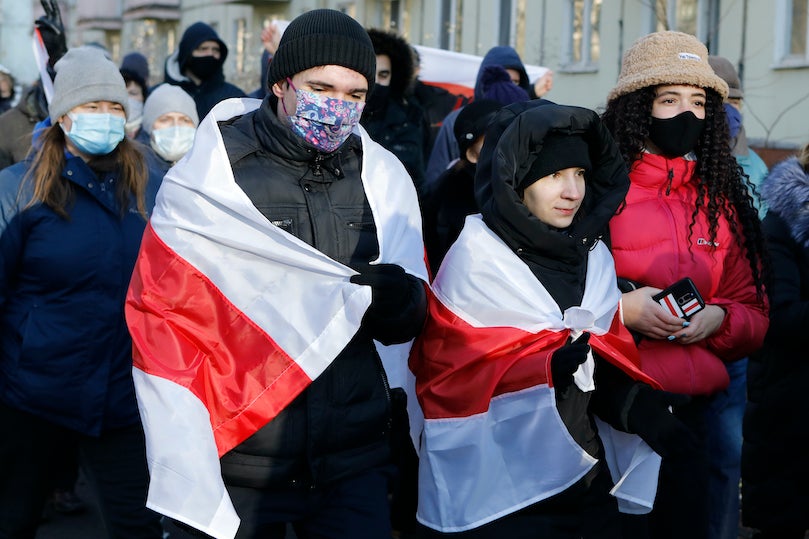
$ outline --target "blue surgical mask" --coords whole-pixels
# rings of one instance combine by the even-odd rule
[[[91,155],[106,155],[113,151],[125,136],[125,118],[120,116],[107,113],[83,113],[75,114],[69,113],[68,117],[73,121],[70,131],[66,131],[63,124],[59,124],[71,142],[83,153]]]

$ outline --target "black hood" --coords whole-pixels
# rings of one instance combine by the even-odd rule
[[[545,100],[513,104],[500,110],[487,129],[485,141],[478,164],[475,181],[476,198],[485,222],[508,246],[524,259],[561,270],[569,266],[571,271],[586,262],[586,255],[598,239],[606,234],[609,221],[623,202],[630,183],[626,166],[615,143],[595,112],[584,108],[558,105]],[[584,201],[573,224],[565,230],[559,230],[542,223],[521,201],[516,189],[517,180],[525,175],[533,160],[533,155],[541,149],[544,138],[551,132],[580,135],[588,145],[592,167],[586,178],[586,191]]]

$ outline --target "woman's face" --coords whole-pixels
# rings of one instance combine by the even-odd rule
[[[655,96],[652,109],[652,117],[660,119],[665,119],[672,118],[684,112],[690,111],[699,119],[705,119],[705,106],[707,97],[704,89],[699,87],[687,85],[661,85],[656,88]]]
[[[129,81],[126,85],[127,93],[130,98],[138,101],[143,102],[145,98],[143,91],[140,85],[133,81]]]
[[[539,179],[524,189],[523,201],[529,211],[545,224],[558,228],[566,228],[570,226],[582,203],[585,193],[585,169],[577,167],[571,167],[559,171]]]
[[[68,114],[95,114],[108,113],[126,119],[126,114],[123,105],[114,102],[106,101],[94,101],[77,106],[70,110]],[[67,114],[58,119],[66,131],[70,131],[73,122]]]

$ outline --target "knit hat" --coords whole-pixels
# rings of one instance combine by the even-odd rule
[[[203,43],[206,41],[213,41],[217,42],[220,48],[220,61],[224,63],[228,55],[228,49],[226,45],[211,26],[203,22],[196,22],[187,28],[184,32],[178,47],[177,60],[180,69],[183,70],[188,59],[192,56],[192,52]]]
[[[681,84],[713,89],[721,95],[723,99],[728,95],[728,84],[716,75],[708,62],[708,50],[694,35],[673,31],[662,31],[649,34],[637,40],[626,52],[623,57],[621,71],[616,85],[608,95],[608,101],[646,87],[667,84]]]
[[[269,67],[267,86],[270,87],[274,84],[298,73],[313,67],[329,65],[339,65],[360,73],[368,80],[369,92],[373,86],[376,75],[376,54],[367,32],[356,20],[339,11],[328,9],[315,9],[296,17],[285,30],[280,40],[278,48]]]
[[[128,79],[135,82],[141,87],[144,96],[148,95],[148,82],[149,74],[148,61],[145,56],[137,52],[133,52],[124,56],[120,68],[121,73],[127,83]]]
[[[518,190],[524,190],[538,180],[558,171],[568,168],[579,167],[589,171],[591,167],[588,144],[581,136],[553,133],[546,136],[538,153],[525,175],[518,183]]]
[[[529,101],[529,94],[522,88],[513,82],[509,74],[504,67],[492,65],[484,68],[479,81],[481,93],[484,99],[490,99],[496,101],[504,106],[517,102]]]
[[[56,124],[59,118],[77,106],[96,101],[108,101],[121,104],[129,115],[128,95],[124,81],[117,66],[105,57],[102,51],[96,47],[83,46],[71,49],[54,65],[56,73],[53,84],[53,97],[48,109],[52,124]]]
[[[194,99],[180,87],[172,84],[165,83],[154,88],[145,102],[143,112],[142,129],[147,134],[151,134],[154,122],[162,115],[171,112],[177,112],[187,115],[192,121],[196,127],[199,123],[199,119]]]
[[[707,58],[715,73],[727,83],[729,88],[728,98],[743,98],[744,95],[741,89],[741,83],[736,70],[732,63],[727,58],[712,55]]]
[[[460,156],[465,159],[465,155],[467,150],[480,136],[484,135],[488,124],[502,106],[499,102],[491,99],[476,100],[462,108],[457,116],[453,127],[454,133],[460,152]]]

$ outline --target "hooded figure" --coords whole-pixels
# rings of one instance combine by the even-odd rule
[[[659,459],[641,439],[651,425],[663,427],[682,444],[681,426],[669,413],[655,382],[638,369],[635,344],[620,320],[619,297],[611,254],[601,238],[630,185],[620,153],[594,111],[536,101],[503,107],[489,125],[475,179],[480,215],[469,216],[458,239],[449,250],[434,281],[428,320],[411,357],[425,419],[419,474],[419,521],[428,528],[427,538],[468,531],[475,537],[620,537],[619,509],[648,512],[654,498]],[[553,211],[567,217],[562,227],[553,226],[529,200],[528,191],[541,183],[552,190],[573,170],[578,188],[563,192]],[[637,476],[613,464],[627,457],[640,464]],[[620,477],[622,481],[612,497],[609,493]],[[615,430],[640,434],[614,436]],[[658,453],[668,448],[655,443]]]
[[[165,62],[165,82],[180,86],[195,99],[199,118],[203,118],[217,102],[233,97],[244,97],[245,93],[239,88],[225,81],[223,66],[228,54],[228,48],[211,26],[202,22],[196,22],[187,28],[182,37],[178,49]],[[213,42],[218,45],[219,53],[200,55],[193,52],[206,42]]]
[[[361,124],[368,132],[371,138],[393,153],[406,167],[419,191],[423,183],[426,158],[424,150],[424,142],[429,136],[422,109],[413,98],[410,91],[414,76],[414,60],[410,46],[404,39],[394,33],[371,28],[368,32],[378,59],[377,79],[371,91],[361,119]],[[380,66],[383,61],[387,62],[384,71]]]
[[[514,85],[525,91],[524,101],[535,97],[524,66],[516,50],[509,46],[495,46],[489,50],[483,58],[479,67],[474,90],[474,99],[490,98],[498,100],[504,106],[516,102],[515,92],[499,89],[495,91],[495,95],[487,95],[487,90],[491,90],[492,72],[487,70],[490,66],[496,66],[515,72],[508,75],[518,75]],[[459,154],[458,148],[453,135],[453,125],[461,109],[456,109],[446,116],[442,124],[429,157],[425,177],[425,182],[428,186],[436,180],[452,161],[458,158]]]

